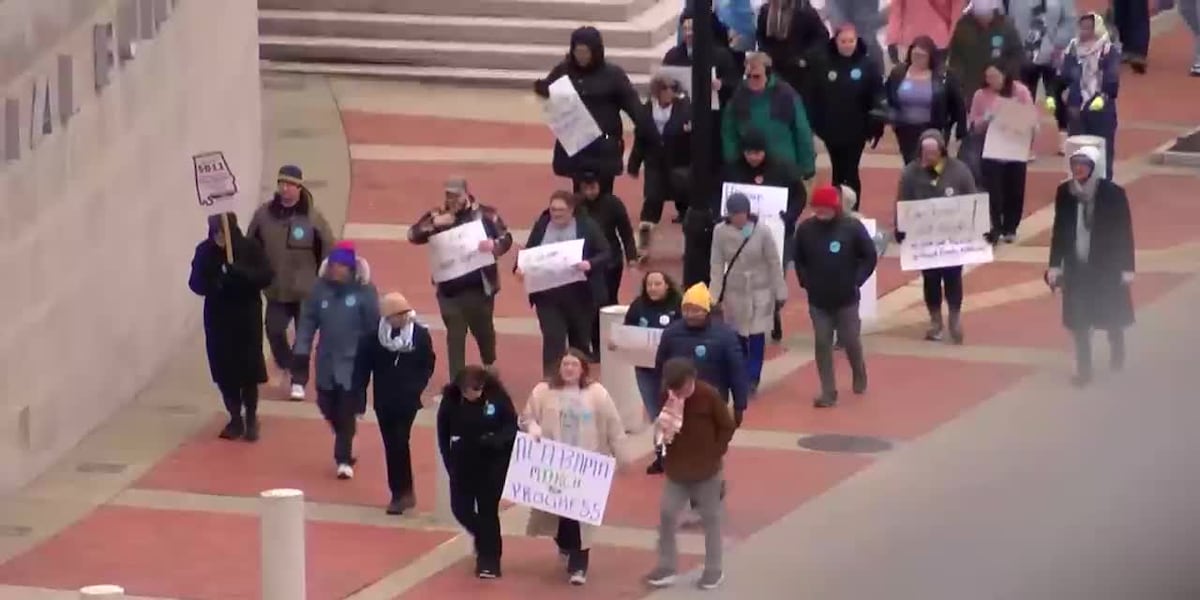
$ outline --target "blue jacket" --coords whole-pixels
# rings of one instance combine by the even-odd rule
[[[679,357],[691,359],[695,363],[699,378],[715,387],[725,399],[732,395],[734,408],[739,411],[746,410],[749,393],[749,383],[744,364],[744,354],[736,332],[722,322],[711,320],[705,327],[698,329],[690,327],[681,319],[670,324],[662,334],[655,361],[655,371],[660,374],[666,361]]]
[[[1103,50],[1100,59],[1100,83],[1098,87],[1098,95],[1104,97],[1105,107],[1100,111],[1091,111],[1088,106],[1094,98],[1083,98],[1081,81],[1083,68],[1076,49],[1076,42],[1072,41],[1065,54],[1059,73],[1064,90],[1060,101],[1065,102],[1071,119],[1083,121],[1079,124],[1089,134],[1101,135],[1106,137],[1116,130],[1116,100],[1118,96],[1121,59],[1121,51],[1119,46],[1113,43]]]
[[[365,388],[369,379],[368,361],[364,360],[369,344],[376,343],[380,316],[376,289],[366,280],[361,269],[353,282],[342,284],[333,282],[323,277],[319,279],[302,306],[293,353],[299,357],[307,357],[312,351],[315,336],[319,330],[321,338],[316,350],[316,385],[318,389],[331,390],[339,387],[344,390],[359,392],[365,405]]]

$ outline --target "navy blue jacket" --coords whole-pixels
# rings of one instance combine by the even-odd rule
[[[664,363],[673,358],[681,357],[691,359],[696,365],[699,379],[712,385],[725,399],[732,395],[734,408],[740,412],[746,409],[749,393],[749,382],[745,369],[742,347],[735,331],[723,323],[711,319],[704,328],[690,328],[682,318],[668,326],[662,334],[655,361],[655,371],[661,374]]]
[[[377,339],[369,345],[365,357],[374,383],[373,390],[375,412],[416,411],[421,408],[421,397],[435,370],[436,356],[429,331],[423,324],[415,323],[413,330],[413,348],[405,352],[394,352],[383,346]]]

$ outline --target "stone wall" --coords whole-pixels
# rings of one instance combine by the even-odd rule
[[[245,220],[258,194],[261,169],[261,118],[255,1],[237,0],[0,0],[0,15],[26,19],[28,27],[14,26],[11,17],[0,31],[0,47],[21,49],[26,65],[7,64],[0,79],[0,449],[0,494],[33,478],[118,407],[134,398],[181,345],[196,342],[200,301],[186,287],[192,251],[205,232],[204,216],[196,200],[190,156],[201,151],[224,150],[240,185],[239,212]],[[112,52],[111,70],[104,65],[108,49]],[[43,24],[67,24],[56,30]]]

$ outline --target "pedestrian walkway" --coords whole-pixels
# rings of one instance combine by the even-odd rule
[[[75,598],[68,590],[95,583],[117,583],[142,597],[222,599],[258,597],[257,493],[272,487],[304,489],[308,500],[308,583],[310,599],[462,598],[480,594],[499,599],[561,593],[566,582],[550,541],[523,538],[525,509],[510,506],[503,514],[506,537],[503,580],[483,583],[472,576],[471,547],[455,525],[434,519],[436,460],[429,410],[422,413],[413,434],[417,514],[388,518],[381,446],[371,413],[365,417],[355,446],[360,459],[354,481],[334,480],[330,436],[313,403],[263,402],[262,440],[254,445],[216,439],[224,418],[198,343],[183,349],[159,379],[41,478],[0,502],[0,598]],[[760,395],[751,405],[728,456],[728,543],[738,549],[782,519],[802,518],[810,502],[857,474],[870,473],[930,436],[956,427],[958,419],[1030,379],[1066,386],[1069,342],[1058,321],[1058,302],[1042,284],[1052,192],[1064,173],[1064,159],[1053,155],[1053,131],[1038,141],[1040,160],[1029,170],[1027,216],[1018,245],[1000,248],[996,263],[972,269],[966,277],[965,347],[919,342],[924,317],[919,284],[891,255],[880,260],[880,316],[867,340],[872,389],[865,397],[846,396],[835,410],[814,411],[809,400],[817,388],[804,295],[789,275],[791,299],[784,312],[785,343],[771,348]],[[570,184],[549,173],[551,142],[532,94],[392,83],[272,75],[264,83],[268,170],[285,161],[301,163],[324,211],[337,221],[370,263],[379,290],[401,289],[434,330],[435,346],[444,357],[444,339],[429,279],[426,251],[403,242],[407,224],[442,199],[442,184],[449,174],[465,175],[481,201],[496,206],[513,230],[528,229],[554,189]],[[1200,204],[1194,200],[1200,172],[1152,165],[1149,154],[1200,124],[1200,83],[1180,77],[1190,59],[1190,38],[1169,21],[1155,41],[1149,75],[1125,77],[1116,177],[1129,190],[1139,251],[1135,301],[1143,311],[1200,272]],[[645,476],[638,463],[617,478],[586,586],[571,595],[590,598],[641,598],[648,593],[639,579],[652,564],[660,480]],[[496,307],[501,375],[520,403],[540,375],[540,338],[525,296],[511,277],[505,277]],[[864,211],[888,229],[900,164],[893,142],[886,140],[863,160]],[[650,263],[678,274],[681,243],[677,229],[667,226]],[[703,540],[691,530],[680,539],[687,564],[696,564]],[[641,183],[621,177],[616,192],[636,208]],[[428,393],[431,401],[446,377],[440,366]],[[628,270],[622,288],[627,298],[638,283]],[[879,453],[846,452],[861,444],[878,444]],[[970,439],[957,439],[959,451],[972,452]]]

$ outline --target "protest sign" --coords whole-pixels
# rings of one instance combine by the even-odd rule
[[[438,283],[455,279],[480,268],[495,264],[495,256],[490,252],[480,252],[478,248],[480,242],[489,239],[481,220],[474,220],[436,234],[429,238],[431,269],[433,281]]]
[[[610,328],[610,342],[623,357],[636,367],[654,368],[655,364],[655,359],[663,329],[657,328],[625,325],[617,323]]]
[[[692,68],[689,66],[664,66],[658,68],[657,74],[665,75],[678,82],[681,90],[690,98],[694,100],[694,95],[692,92]],[[710,105],[712,110],[720,110],[719,91],[714,89],[711,93]],[[712,80],[716,81],[717,77],[716,68],[714,67],[711,72]]]
[[[585,148],[601,136],[602,132],[580,97],[569,77],[564,75],[549,86],[549,97],[543,106],[544,116],[548,125],[568,156],[573,156]]]
[[[758,221],[760,225],[764,226],[771,232],[781,264],[785,264],[784,246],[785,227],[781,215],[787,208],[789,190],[787,188],[779,187],[725,182],[722,187],[721,215],[728,215],[727,205],[728,197],[734,193],[742,193],[750,200],[751,212],[758,216]]]
[[[586,274],[574,267],[582,261],[584,240],[570,240],[523,249],[518,253],[517,264],[524,276],[524,282],[527,293],[533,293],[563,286],[572,283],[586,280]]]
[[[878,296],[877,287],[877,279],[878,267],[861,287],[860,292],[859,315],[861,320],[866,321],[874,320],[877,315]],[[862,218],[860,221],[866,229],[869,235],[873,238],[877,235],[877,222],[873,219]]]
[[[510,459],[502,499],[552,514],[597,526],[601,525],[616,468],[614,457],[589,451],[547,439],[537,440],[522,432],[518,432]]]
[[[1007,98],[997,98],[993,107],[993,116],[987,128],[981,158],[992,160],[1015,162],[1024,162],[1028,160],[1037,124],[1037,113],[1035,107]]]
[[[238,189],[235,177],[228,165],[223,152],[218,151],[198,154],[192,157],[194,168],[194,178],[198,202],[202,209],[209,215],[223,213],[232,210],[231,206]]]
[[[905,239],[901,246],[901,269],[907,271],[993,262],[993,248],[983,237],[990,227],[988,193],[897,202],[897,229],[905,233]]]

